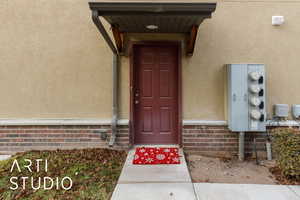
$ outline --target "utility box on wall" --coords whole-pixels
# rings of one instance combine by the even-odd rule
[[[265,81],[266,81],[265,74],[265,68],[263,64],[226,64],[227,86],[227,117],[230,131],[243,132],[261,132],[266,131],[266,101],[265,94],[266,96]]]

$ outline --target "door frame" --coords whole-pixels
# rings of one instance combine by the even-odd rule
[[[135,78],[134,73],[134,59],[135,61],[134,52],[134,48],[138,46],[173,46],[177,48],[178,69],[178,73],[177,77],[178,83],[177,94],[178,94],[177,98],[178,106],[177,104],[178,113],[177,118],[178,116],[178,123],[177,127],[178,135],[178,143],[181,148],[182,146],[182,58],[181,41],[130,41],[129,44],[128,52],[129,56],[130,76],[130,109],[129,130],[129,144],[130,146],[134,145],[135,128],[134,109],[134,96],[133,92],[135,80],[133,79]]]

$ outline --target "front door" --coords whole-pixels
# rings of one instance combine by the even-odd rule
[[[155,45],[156,46],[138,45],[133,50],[134,55],[133,64],[134,75],[133,98],[134,124],[134,144],[178,144],[178,51],[177,46]]]

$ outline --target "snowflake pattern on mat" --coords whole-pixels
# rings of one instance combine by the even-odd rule
[[[167,153],[171,151],[170,150],[169,148],[165,148],[167,149],[162,150]]]
[[[147,150],[143,149],[140,149],[139,152],[141,153],[143,153]]]
[[[157,154],[156,157],[156,159],[160,160],[164,160],[166,156],[163,154]]]
[[[180,164],[180,161],[178,152],[178,148],[161,148],[155,147],[157,148],[145,147],[139,147],[141,148],[137,148],[134,156],[133,163],[134,164],[141,164],[139,165],[148,164]]]
[[[147,158],[146,157],[145,162],[150,163],[152,163],[154,160],[151,158]]]
[[[134,159],[135,160],[139,159],[139,155],[137,154],[135,154]]]

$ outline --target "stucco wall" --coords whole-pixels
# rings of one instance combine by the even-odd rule
[[[86,0],[58,0],[46,1],[28,0],[24,1],[14,0],[5,0],[0,2],[0,20],[1,24],[0,35],[0,88],[1,92],[0,105],[0,118],[111,118],[111,53],[104,41],[91,21],[88,5]],[[195,49],[194,56],[190,58],[184,57],[182,61],[183,89],[183,112],[184,119],[218,120],[224,120],[224,89],[223,64],[228,63],[265,63],[267,72],[267,84],[268,112],[271,113],[271,106],[275,103],[300,104],[299,85],[299,73],[300,31],[299,18],[300,0],[284,1],[275,0],[255,1],[240,1],[233,0],[229,1],[218,1],[217,8],[211,19],[205,20],[200,27]],[[121,118],[128,118],[129,108],[129,59],[123,56],[122,61],[120,81],[120,100]],[[275,27],[271,25],[271,15],[284,15],[286,22],[283,26]],[[179,40],[181,36],[171,36]],[[136,40],[141,36],[133,35]]]
[[[0,104],[0,118],[109,118],[111,114],[111,52],[100,36],[91,19],[91,13],[88,6],[87,1],[77,0],[53,0],[49,1],[41,0],[1,0],[0,5],[0,45],[0,89],[1,93]]]

